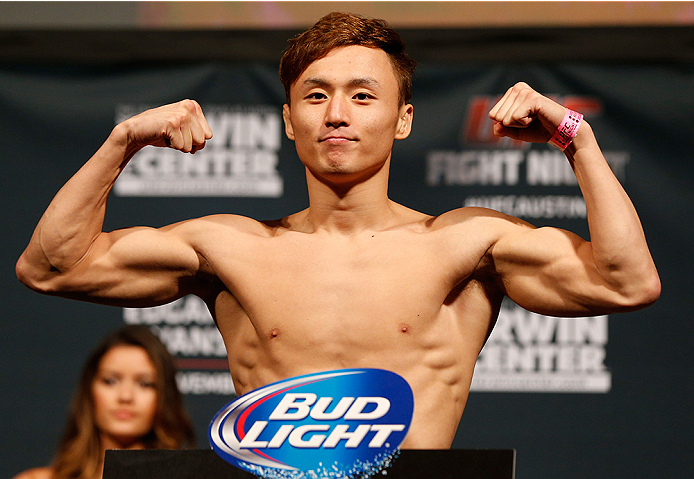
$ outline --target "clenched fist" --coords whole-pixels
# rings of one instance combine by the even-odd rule
[[[515,140],[537,143],[544,143],[548,141],[562,121],[566,111],[565,107],[538,93],[525,83],[521,82],[510,88],[489,112],[489,117],[496,122],[493,127],[495,135],[501,137],[509,137]]]
[[[187,153],[193,153],[204,148],[207,140],[212,138],[213,134],[199,104],[193,100],[181,100],[183,101],[148,110],[122,122],[117,128],[130,148],[138,150],[148,145],[163,147],[169,147]]]

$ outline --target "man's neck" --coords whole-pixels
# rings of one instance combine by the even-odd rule
[[[388,197],[388,171],[379,172],[365,180],[353,181],[330,181],[330,179],[318,179],[307,170],[307,181],[310,204],[305,216],[305,227],[307,231],[322,231],[346,234],[351,234],[369,230],[379,230],[391,226],[396,220],[395,204]]]

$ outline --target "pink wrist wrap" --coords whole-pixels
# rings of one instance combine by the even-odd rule
[[[583,118],[583,114],[567,109],[566,113],[561,123],[548,142],[559,148],[560,150],[564,151],[570,144],[576,135]]]

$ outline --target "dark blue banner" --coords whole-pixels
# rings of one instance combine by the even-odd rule
[[[492,136],[487,111],[507,88],[519,80],[586,116],[613,170],[636,205],[663,282],[662,298],[652,307],[633,313],[585,318],[556,318],[530,313],[509,302],[504,304],[494,331],[479,358],[470,397],[453,446],[460,448],[512,448],[518,451],[517,477],[618,478],[685,477],[694,467],[691,453],[693,421],[692,350],[694,300],[686,285],[694,264],[691,253],[694,210],[692,155],[694,148],[694,70],[662,64],[498,64],[442,65],[420,64],[414,84],[414,126],[410,138],[396,143],[392,164],[390,198],[432,215],[463,206],[487,206],[522,218],[538,226],[549,225],[567,228],[587,238],[586,207],[565,156],[547,145],[525,145]],[[134,225],[160,226],[193,217],[217,213],[236,213],[263,220],[282,217],[308,206],[303,167],[285,134],[280,111],[285,97],[273,64],[204,64],[165,68],[0,67],[0,141],[3,145],[2,186],[4,318],[1,325],[0,384],[3,396],[0,476],[9,477],[26,468],[47,464],[53,456],[82,363],[101,336],[123,323],[148,325],[179,359],[179,383],[198,431],[198,445],[203,447],[209,421],[220,408],[235,397],[221,338],[202,300],[190,296],[159,308],[121,309],[42,296],[26,289],[14,277],[14,266],[40,216],[58,189],[97,149],[117,122],[150,106],[194,97],[207,114],[215,136],[204,151],[192,158],[167,150],[145,147],[127,167],[111,195],[105,228],[110,229]]]

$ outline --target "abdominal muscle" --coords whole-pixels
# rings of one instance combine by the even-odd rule
[[[442,306],[433,314],[404,319],[397,311],[390,317],[379,314],[367,317],[357,312],[348,316],[323,318],[312,320],[286,313],[282,320],[256,319],[255,325],[229,292],[218,296],[214,314],[227,347],[231,374],[238,394],[243,394],[273,382],[309,373],[348,368],[377,368],[392,371],[403,377],[412,388],[415,400],[413,419],[403,447],[413,449],[437,449],[450,447],[466,402],[476,359],[488,333],[489,319],[488,308],[470,308],[470,300],[463,294],[451,304]],[[479,316],[467,321],[459,315],[466,313]]]

